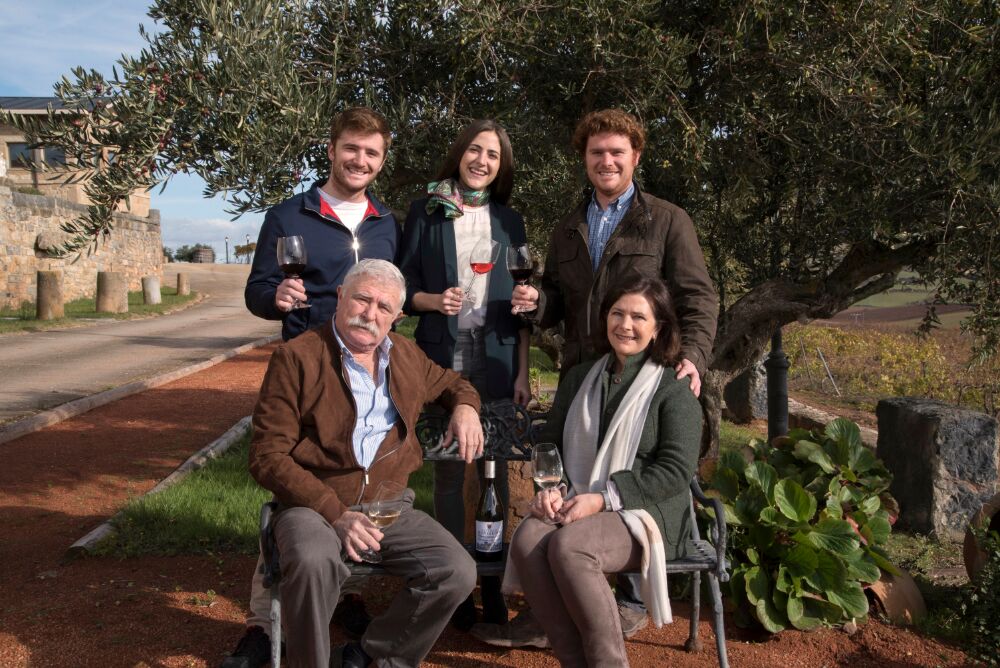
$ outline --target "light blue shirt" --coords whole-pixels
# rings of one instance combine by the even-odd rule
[[[610,237],[621,221],[629,208],[635,191],[634,181],[623,194],[616,199],[610,202],[607,208],[602,210],[597,200],[595,191],[587,210],[588,238],[593,270],[596,272],[605,248]]]
[[[392,344],[387,336],[376,349],[376,379],[374,380],[365,368],[355,360],[354,356],[341,339],[335,325],[331,324],[335,338],[342,351],[343,366],[346,371],[356,410],[356,419],[352,436],[352,448],[358,462],[367,470],[371,465],[378,449],[387,434],[400,417],[389,393],[388,374],[389,354]]]

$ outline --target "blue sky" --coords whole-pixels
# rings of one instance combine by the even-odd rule
[[[139,23],[154,33],[157,25],[145,14],[150,4],[147,0],[94,0],[90,2],[75,0],[0,0],[0,96],[52,96],[54,83],[77,66],[96,70],[108,77],[121,54],[137,54],[145,44],[138,32]],[[202,198],[203,183],[199,178],[180,175],[172,179],[163,193],[159,194],[159,186],[151,192],[151,206],[161,211],[163,245],[173,248],[186,244],[207,243],[215,247],[219,259],[224,261],[224,240],[226,236],[243,243],[247,234],[255,242],[263,215],[248,214],[232,222],[222,200]]]

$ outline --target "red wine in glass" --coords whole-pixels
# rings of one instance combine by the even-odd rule
[[[474,245],[469,257],[469,264],[473,274],[472,278],[464,290],[465,296],[463,302],[474,302],[478,299],[472,289],[473,284],[477,276],[487,274],[492,270],[499,256],[501,244],[488,238],[483,238]]]
[[[277,239],[277,258],[280,269],[289,278],[298,278],[306,268],[307,258],[303,236],[295,236],[281,237]],[[293,303],[292,309],[310,308],[312,304],[304,303],[297,299]]]
[[[533,258],[527,244],[516,245],[509,247],[507,253],[507,264],[508,270],[516,283],[520,285],[526,285],[529,281],[532,275],[534,268]],[[524,310],[521,306],[515,306],[512,310],[513,313],[518,313]]]

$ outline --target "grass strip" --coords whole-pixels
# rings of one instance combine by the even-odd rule
[[[178,295],[175,287],[161,287],[161,304],[153,305],[145,305],[142,291],[131,291],[128,295],[129,311],[125,313],[97,313],[95,298],[82,298],[67,302],[64,306],[65,317],[57,319],[44,321],[35,319],[35,305],[31,302],[24,302],[19,309],[0,309],[0,334],[24,331],[38,331],[68,326],[83,320],[98,319],[112,319],[121,320],[151,315],[160,314],[196,299],[198,293],[192,292],[188,295]]]

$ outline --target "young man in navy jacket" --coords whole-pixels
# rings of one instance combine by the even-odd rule
[[[401,228],[388,208],[367,191],[383,166],[391,140],[388,124],[380,114],[368,108],[358,107],[345,110],[333,119],[328,150],[330,173],[326,181],[284,201],[268,210],[262,225],[245,294],[246,305],[251,312],[262,318],[283,321],[282,336],[286,341],[331,319],[336,309],[338,287],[347,271],[361,259],[370,258],[394,261]],[[299,277],[288,278],[281,272],[276,255],[277,238],[302,235],[307,253],[306,267]],[[310,304],[310,308],[295,308],[295,300]]]
[[[394,261],[402,230],[389,209],[368,191],[384,164],[391,141],[390,130],[384,117],[368,107],[354,107],[339,113],[332,121],[328,152],[331,172],[325,182],[317,182],[307,191],[293,196],[268,210],[261,228],[251,271],[245,289],[245,303],[251,312],[261,318],[282,321],[282,337],[287,342],[311,328],[322,326],[333,317],[337,306],[337,291],[349,269],[362,259],[370,258]],[[269,593],[263,587],[260,574],[255,572],[246,632],[233,653],[222,664],[223,668],[256,668],[269,663],[270,649],[268,630]],[[303,236],[307,253],[306,267],[297,278],[285,277],[279,266],[276,249],[278,237]],[[370,619],[358,594],[347,593],[333,617],[353,635],[361,635]],[[310,308],[296,308],[296,301],[310,304]]]

